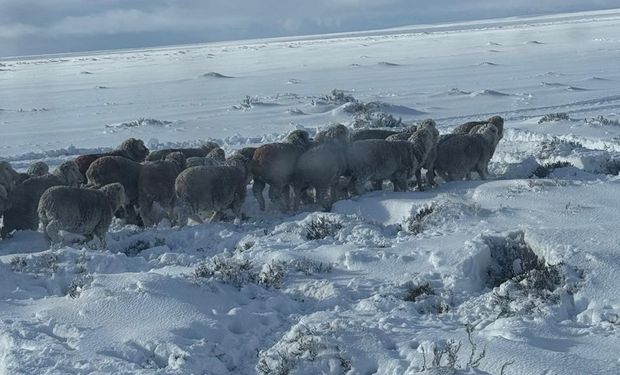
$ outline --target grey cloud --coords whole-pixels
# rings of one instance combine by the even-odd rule
[[[617,0],[594,0],[586,2],[579,0],[514,0],[510,2],[483,0],[318,0],[311,1],[293,0],[229,0],[225,1],[175,0],[62,0],[48,1],[26,0],[0,0],[0,56],[148,46],[175,43],[184,43],[363,30],[416,24],[510,16],[564,12],[618,7]]]

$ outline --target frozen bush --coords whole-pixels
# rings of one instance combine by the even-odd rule
[[[535,176],[539,178],[545,178],[548,176],[556,169],[568,167],[574,167],[574,165],[569,162],[565,161],[558,161],[554,162],[546,163],[536,168],[531,177]]]
[[[87,274],[88,275],[81,275],[73,279],[70,283],[68,288],[67,295],[72,298],[78,298],[87,286],[92,282],[93,278],[91,275]]]
[[[416,213],[405,220],[405,225],[408,231],[414,234],[418,234],[424,231],[425,225],[425,219],[429,216],[435,211],[436,206],[435,202],[430,204],[422,207],[416,211]]]
[[[568,114],[563,112],[559,113],[552,113],[544,115],[543,117],[539,119],[538,124],[541,124],[549,122],[555,122],[563,120],[570,120],[570,118]]]
[[[337,233],[343,226],[341,222],[337,220],[330,218],[326,216],[318,216],[306,225],[306,239],[311,240],[323,239],[327,237],[334,237]]]
[[[427,282],[416,285],[410,282],[406,287],[406,290],[403,299],[405,301],[414,302],[421,296],[425,295],[428,296],[436,294],[428,282]]]
[[[247,260],[238,260],[231,258],[227,258],[216,256],[207,261],[201,263],[194,269],[193,274],[194,279],[210,278],[225,283],[230,284],[238,288],[251,283],[256,283],[258,279],[258,274],[254,269],[253,264]]]
[[[390,114],[383,112],[370,112],[365,110],[356,114],[356,115],[351,125],[355,128],[387,128],[402,127],[402,118],[396,118]]]
[[[297,272],[301,272],[307,276],[319,273],[327,273],[332,271],[332,265],[318,261],[303,257],[295,259],[289,261],[288,266],[290,270]]]
[[[586,124],[594,126],[620,126],[620,121],[618,120],[612,120],[605,117],[601,115],[598,116],[593,118],[586,119],[584,120]]]

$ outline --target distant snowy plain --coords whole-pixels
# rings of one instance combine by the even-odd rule
[[[423,192],[374,192],[336,203],[332,213],[324,214],[308,205],[298,214],[282,214],[272,207],[262,214],[250,193],[244,207],[248,220],[142,230],[115,222],[108,236],[108,251],[77,246],[50,249],[39,232],[21,232],[0,243],[0,374],[367,374],[462,373],[503,374],[620,374],[620,230],[620,14],[620,10],[519,19],[496,20],[295,39],[264,40],[0,60],[0,155],[19,169],[39,159],[54,166],[81,153],[110,149],[129,137],[142,138],[152,149],[216,139],[227,152],[246,146],[277,140],[293,129],[307,128],[311,133],[334,122],[351,123],[353,117],[341,106],[322,103],[321,97],[336,87],[364,102],[380,102],[383,110],[411,124],[428,117],[436,120],[442,134],[461,122],[498,115],[505,117],[505,134],[490,165],[492,180],[451,182]],[[529,249],[556,272],[557,280],[551,287],[528,289],[506,280],[494,283],[497,268],[522,269],[524,254],[511,259],[505,251]],[[252,263],[248,274],[279,276],[279,283],[266,284],[253,277],[228,283],[217,277],[193,277],[197,266],[216,257],[232,264]],[[307,224],[323,214],[341,223],[341,228],[325,239],[307,240]],[[433,348],[447,347],[452,339],[462,343],[455,370],[448,369],[446,357],[433,369]],[[468,365],[472,346],[464,329],[469,323],[478,354],[486,349],[478,366]],[[568,161],[572,166],[556,168],[542,178],[532,176],[540,164]],[[560,119],[539,123],[549,113],[566,113]],[[414,297],[409,292],[428,283],[427,291]]]

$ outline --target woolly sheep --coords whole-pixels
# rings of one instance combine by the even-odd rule
[[[295,210],[297,210],[300,202],[304,197],[308,188],[313,187],[316,193],[315,195],[318,202],[322,205],[325,210],[330,210],[332,205],[336,198],[336,189],[341,175],[347,171],[346,144],[335,142],[326,142],[310,149],[303,153],[299,158],[295,167],[295,171],[293,181],[295,199],[294,204]]]
[[[458,126],[453,129],[452,134],[471,134],[477,131],[483,126],[488,123],[492,124],[497,128],[498,132],[498,141],[503,138],[503,129],[504,121],[501,116],[494,116],[484,121],[474,121],[465,123]]]
[[[86,176],[86,172],[92,163],[99,158],[106,156],[121,156],[136,162],[140,162],[144,161],[149,152],[148,148],[144,144],[143,140],[132,138],[126,140],[116,149],[107,153],[91,154],[78,156],[75,160],[83,176]]]
[[[235,154],[240,154],[244,156],[250,160],[252,160],[257,147],[245,147],[235,151]]]
[[[348,142],[350,137],[349,130],[347,127],[341,124],[335,124],[317,133],[314,139],[314,143],[317,145],[322,144],[328,142],[336,141],[341,142]]]
[[[151,161],[162,160],[169,154],[173,152],[180,152],[184,155],[186,159],[192,157],[203,157],[208,155],[212,150],[220,147],[217,143],[213,142],[208,142],[197,148],[184,148],[164,149],[151,152],[146,158],[146,161]]]
[[[224,210],[231,208],[236,218],[241,219],[241,207],[245,199],[248,179],[250,171],[250,160],[241,155],[237,154],[228,159],[225,166],[200,166],[188,168],[179,174],[175,182],[175,190],[178,199],[190,218],[198,222],[203,222],[199,215],[200,212],[214,211],[214,213],[210,220],[215,220]]]
[[[384,140],[391,141],[405,141],[407,140],[416,132],[417,128],[416,126],[412,126],[398,133],[389,136]]]
[[[364,189],[364,185],[368,180],[380,183],[385,179],[389,179],[393,182],[395,191],[403,191],[407,189],[407,178],[417,167],[417,161],[414,152],[413,144],[407,141],[364,140],[350,143],[346,153],[347,163],[348,167],[347,174],[351,176],[349,190],[358,195],[363,193]]]
[[[46,163],[42,161],[38,161],[31,164],[29,166],[26,173],[30,176],[32,177],[45,175],[49,173],[49,167]]]
[[[310,146],[310,140],[307,132],[300,130],[295,130],[288,135],[286,143],[273,143],[264,145],[257,148],[252,158],[251,170],[254,181],[253,186],[253,192],[259,204],[261,210],[265,210],[265,201],[262,193],[266,184],[270,185],[269,195],[272,202],[277,203],[281,210],[286,212],[290,207],[290,190],[297,160]]]
[[[175,181],[180,172],[185,169],[185,158],[181,152],[174,152],[167,155],[165,159],[151,162],[146,162],[140,170],[138,181],[138,212],[145,226],[151,226],[157,224],[161,219],[155,209],[155,202],[161,207],[172,224],[176,221],[173,212],[176,198],[175,191]]]
[[[0,161],[0,186],[3,186],[7,193],[13,189],[17,183],[19,179],[19,173],[14,170],[10,164],[6,161]]]
[[[45,162],[40,161],[30,164],[26,172],[24,173],[18,173],[17,183],[20,183],[32,177],[36,177],[45,175],[49,173],[49,166]]]
[[[62,244],[62,239],[59,233],[60,230],[85,236],[87,241],[91,241],[95,235],[100,241],[103,248],[106,246],[105,235],[111,223],[115,211],[126,204],[126,198],[123,186],[119,182],[103,186],[98,190],[94,189],[59,186],[53,187],[45,191],[38,204],[38,216],[44,228],[44,234],[52,244]]]
[[[372,139],[379,139],[384,140],[388,137],[399,133],[397,131],[378,129],[360,129],[351,133],[350,139],[352,142],[355,141],[365,140]]]
[[[125,189],[125,193],[128,199],[128,204],[125,208],[125,215],[126,221],[130,224],[142,225],[141,221],[134,208],[138,205],[138,182],[142,165],[129,159],[118,156],[106,156],[98,159],[92,163],[86,173],[88,183],[88,187],[98,188],[111,183],[121,183]]]
[[[437,158],[434,165],[435,171],[447,181],[456,180],[462,180],[465,176],[469,177],[471,172],[475,170],[479,174],[481,179],[487,179],[487,169],[488,163],[492,156],[492,150],[499,136],[497,128],[493,125],[489,123],[482,126],[477,133],[471,134],[458,134],[445,139],[438,144],[437,149]]]
[[[4,213],[2,230],[0,232],[1,237],[5,238],[14,230],[36,230],[38,226],[37,205],[41,196],[48,188],[59,185],[74,186],[78,186],[84,181],[76,163],[71,160],[62,164],[51,174],[30,178],[17,185],[14,190],[10,192],[8,198],[10,206]]]
[[[437,147],[439,136],[435,121],[431,119],[427,119],[422,122],[417,129],[408,140],[410,142],[414,145],[414,152],[418,163],[415,172],[418,188],[421,192],[423,188],[421,176],[421,167],[427,170],[426,178],[429,185],[434,185],[434,163],[437,156]]]

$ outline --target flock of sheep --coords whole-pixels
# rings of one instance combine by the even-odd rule
[[[320,132],[311,140],[307,131],[297,130],[290,133],[284,142],[244,148],[227,157],[217,143],[209,142],[198,148],[168,149],[149,152],[142,141],[132,138],[125,141],[115,150],[107,153],[84,155],[63,163],[50,173],[44,162],[33,163],[26,173],[17,173],[7,161],[0,161],[0,212],[3,224],[0,234],[4,239],[16,230],[37,230],[41,222],[46,236],[53,244],[63,243],[60,231],[82,235],[87,242],[96,236],[105,247],[105,236],[114,216],[124,217],[127,223],[151,227],[167,217],[173,224],[186,225],[188,218],[202,223],[201,213],[214,212],[210,220],[216,220],[229,208],[239,220],[248,185],[253,180],[252,189],[261,209],[265,209],[264,188],[269,185],[269,198],[281,211],[298,210],[300,203],[318,203],[328,211],[335,200],[361,194],[368,188],[381,189],[385,180],[391,181],[395,191],[407,191],[409,181],[415,176],[419,191],[424,188],[421,170],[426,169],[426,184],[433,186],[435,174],[447,181],[471,178],[471,172],[477,172],[482,180],[488,176],[487,166],[503,133],[503,119],[497,115],[485,121],[468,122],[457,127],[451,133],[440,136],[433,119],[400,131],[365,129],[351,131],[343,125],[334,125]]]

